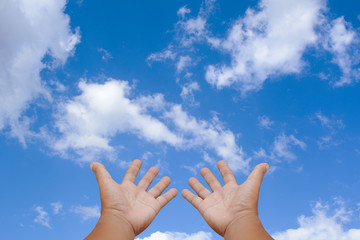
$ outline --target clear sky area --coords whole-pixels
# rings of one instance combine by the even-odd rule
[[[0,225],[2,239],[30,239],[43,240],[84,239],[94,227],[100,214],[100,198],[96,179],[89,166],[93,160],[103,163],[116,181],[120,182],[131,161],[138,158],[143,161],[141,177],[150,166],[157,166],[160,172],[156,180],[169,175],[172,180],[171,186],[181,190],[188,187],[188,179],[194,176],[206,184],[199,173],[201,168],[208,167],[220,178],[215,164],[220,160],[227,160],[239,183],[243,182],[254,166],[263,161],[271,166],[264,179],[260,194],[259,207],[260,218],[268,232],[277,239],[344,240],[360,240],[360,2],[352,0],[217,0],[172,1],[166,0],[141,1],[81,0],[0,0],[0,112],[1,206]],[[137,236],[138,240],[214,240],[223,239],[210,229],[199,213],[179,195],[160,212],[149,228]]]

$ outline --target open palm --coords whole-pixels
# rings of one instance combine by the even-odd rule
[[[238,185],[232,172],[225,161],[220,161],[217,166],[224,180],[225,185],[223,187],[209,169],[205,168],[200,171],[201,174],[209,185],[213,192],[211,192],[206,188],[195,178],[189,178],[189,184],[193,190],[197,193],[197,196],[186,189],[182,191],[183,197],[191,203],[201,214],[212,229],[222,236],[224,236],[227,227],[236,219],[250,215],[258,215],[258,207],[257,209],[260,186],[264,175],[268,168],[268,164],[260,164],[256,167],[243,184]]]
[[[140,160],[134,160],[127,171],[121,184],[115,182],[102,164],[95,162],[90,165],[95,174],[99,185],[101,201],[101,209],[102,213],[113,214],[127,221],[131,226],[136,236],[137,235],[147,228],[154,219],[160,210],[172,199],[177,195],[177,189],[171,189],[161,196],[162,192],[167,188],[170,183],[170,177],[164,177],[152,188],[147,192],[147,190],[159,171],[157,167],[151,167],[136,186],[134,183],[137,175],[140,169],[142,164]]]

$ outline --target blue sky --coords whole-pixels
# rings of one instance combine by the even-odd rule
[[[188,187],[187,181],[191,176],[199,177],[201,167],[209,167],[219,177],[215,162],[224,159],[231,165],[239,182],[243,181],[254,166],[261,162],[269,162],[270,170],[264,179],[259,202],[260,217],[269,233],[278,239],[360,239],[360,233],[360,126],[359,46],[360,4],[349,0],[317,0],[177,1],[125,1],[61,0],[47,1],[5,0],[0,3],[0,154],[2,164],[1,185],[2,193],[0,222],[5,239],[80,239],[85,237],[96,224],[100,208],[100,201],[96,180],[89,167],[91,161],[101,161],[116,180],[120,181],[129,163],[136,158],[143,160],[143,172],[153,165],[160,167],[159,179],[167,174],[172,180],[171,186],[181,190]],[[137,238],[141,239],[219,239],[192,206],[179,196],[162,210],[150,227]]]

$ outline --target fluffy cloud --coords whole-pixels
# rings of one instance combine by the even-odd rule
[[[191,234],[175,232],[165,232],[163,233],[158,231],[152,234],[148,237],[142,238],[137,238],[134,240],[210,240],[212,239],[212,235],[211,233],[201,232]]]
[[[306,51],[311,48],[319,53],[320,58],[327,58],[324,50],[330,53],[332,57],[332,62],[338,66],[343,75],[331,81],[336,88],[360,80],[360,71],[357,67],[358,61],[358,32],[352,28],[351,24],[345,21],[343,16],[334,20],[327,16],[327,0],[305,0],[301,1],[291,0],[260,0],[257,8],[248,8],[245,14],[235,21],[228,30],[226,37],[214,37],[219,35],[210,30],[208,20],[214,8],[215,0],[205,0],[198,14],[193,17],[188,17],[189,9],[180,7],[178,14],[180,18],[175,27],[176,32],[175,43],[171,43],[166,50],[157,54],[163,55],[171,49],[173,60],[179,63],[179,58],[175,55],[181,55],[187,52],[195,62],[198,58],[194,45],[207,43],[212,48],[229,55],[231,60],[230,64],[217,63],[206,66],[205,78],[207,82],[219,89],[226,87],[235,87],[245,96],[248,92],[260,90],[266,80],[279,75],[299,74],[308,63],[304,58]]]
[[[298,219],[299,227],[296,229],[289,229],[285,231],[274,234],[273,237],[278,240],[286,240],[290,239],[295,240],[353,240],[360,239],[360,229],[352,229],[346,230],[344,224],[350,220],[351,214],[352,212],[346,209],[343,202],[339,201],[339,206],[332,211],[331,210],[330,205],[323,204],[318,201],[312,210],[314,216],[309,216],[307,217],[302,215]]]
[[[80,206],[82,205],[73,207],[71,211],[79,215],[82,219],[82,221],[86,221],[86,220],[94,218],[98,219],[100,216],[100,207],[96,205],[94,206]]]
[[[69,24],[70,20],[68,15],[64,14],[66,0],[45,1],[9,0],[3,0],[0,4],[0,44],[2,53],[0,57],[0,131],[8,127],[13,130],[12,134],[25,144],[26,129],[29,124],[29,118],[25,118],[21,119],[24,112],[35,98],[42,96],[50,100],[51,96],[45,84],[40,77],[40,71],[48,66],[42,60],[46,54],[52,58],[51,67],[65,63],[68,57],[73,53],[75,45],[79,42],[80,37],[78,31],[74,32],[71,29]]]
[[[39,206],[35,206],[37,207],[34,207],[34,211],[38,213],[38,214],[34,220],[34,222],[41,225],[46,227],[50,229],[52,229],[49,222],[50,222],[50,218],[47,212],[45,211],[44,211],[43,207]]]
[[[64,153],[69,149],[75,150],[81,156],[83,161],[93,161],[102,151],[111,152],[114,150],[109,144],[111,138],[119,133],[132,133],[141,137],[148,141],[157,143],[164,142],[174,146],[181,144],[182,140],[169,130],[163,123],[146,113],[146,107],[153,105],[154,98],[140,98],[140,102],[144,105],[140,105],[135,101],[128,98],[130,90],[128,82],[111,79],[104,84],[88,84],[84,82],[80,82],[79,87],[82,91],[81,95],[66,103],[61,105],[57,118],[56,127],[63,136],[54,143],[53,148],[57,151]]]
[[[219,48],[230,53],[231,57],[231,65],[208,65],[206,73],[206,80],[211,84],[219,88],[235,85],[240,89],[243,94],[251,91],[260,89],[266,79],[272,75],[283,74],[297,73],[302,69],[303,65],[302,56],[307,47],[317,43],[318,37],[315,31],[315,26],[320,22],[322,17],[321,12],[324,8],[324,1],[320,0],[289,1],[287,0],[262,0],[259,4],[259,11],[249,8],[243,18],[238,19],[229,31],[227,38],[221,41]]]
[[[116,150],[110,143],[113,138],[120,134],[131,133],[146,141],[153,143],[164,143],[179,149],[199,149],[213,152],[218,156],[227,161],[236,170],[246,171],[248,167],[248,162],[245,158],[241,147],[237,146],[235,136],[231,131],[226,129],[216,116],[210,121],[196,119],[183,110],[181,105],[166,102],[161,94],[130,98],[131,89],[128,82],[109,79],[103,84],[80,82],[81,95],[59,105],[59,109],[55,125],[60,135],[52,144],[52,148],[64,156],[73,151],[80,157],[80,161],[93,161],[103,153],[111,154]]]

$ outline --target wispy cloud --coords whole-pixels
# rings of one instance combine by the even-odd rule
[[[55,215],[59,214],[63,207],[62,203],[60,202],[55,202],[50,204],[53,208],[53,214]]]
[[[271,148],[270,149],[268,154],[265,149],[261,148],[255,152],[253,157],[256,159],[267,159],[271,160],[275,162],[279,162],[283,160],[290,161],[294,160],[297,158],[294,152],[293,151],[293,147],[298,147],[303,150],[305,150],[307,146],[305,142],[301,140],[300,140],[293,135],[287,135],[283,133],[275,137],[275,138]]]
[[[323,128],[325,132],[324,136],[319,137],[318,144],[318,145],[320,149],[324,149],[332,146],[336,146],[340,144],[341,141],[337,140],[336,138],[338,131],[345,128],[345,125],[341,119],[336,119],[336,118],[332,116],[332,117],[325,116],[322,112],[319,112],[315,113],[312,119],[313,119],[320,123],[321,127]]]
[[[34,211],[38,213],[38,214],[34,220],[34,222],[50,229],[52,229],[49,222],[50,222],[50,218],[48,213],[40,206],[36,206],[35,208],[34,206]]]
[[[333,83],[335,87],[339,87],[358,81],[360,78],[360,70],[353,67],[359,62],[357,54],[354,56],[357,47],[353,45],[358,41],[358,33],[353,30],[351,24],[345,21],[343,16],[332,21],[329,25],[329,35],[325,37],[324,47],[333,54],[333,62],[338,65],[342,73],[341,79],[336,79]]]
[[[333,117],[331,118],[326,116],[321,112],[316,112],[314,116],[316,120],[318,120],[323,128],[325,128],[329,129],[333,131],[339,129],[343,129],[345,126],[342,120],[340,119],[336,119]]]
[[[78,205],[80,206],[75,206],[70,210],[73,212],[77,214],[81,217],[82,221],[84,221],[95,218],[96,219],[100,217],[100,207],[96,205],[94,206],[84,206]]]
[[[184,18],[186,14],[188,14],[192,11],[188,8],[187,7],[186,5],[184,6],[179,9],[178,8],[177,14],[179,17]]]
[[[259,126],[262,128],[266,129],[270,129],[271,127],[274,123],[274,122],[270,120],[270,118],[264,115],[258,117]]]
[[[191,83],[186,83],[182,86],[182,90],[180,95],[184,102],[188,103],[191,105],[196,105],[194,94],[194,91],[199,91],[200,89],[200,87],[198,83],[196,82],[189,82]]]
[[[111,53],[107,50],[102,48],[98,48],[98,52],[102,54],[102,56],[101,57],[103,61],[108,62],[108,60],[112,59],[113,57]]]

